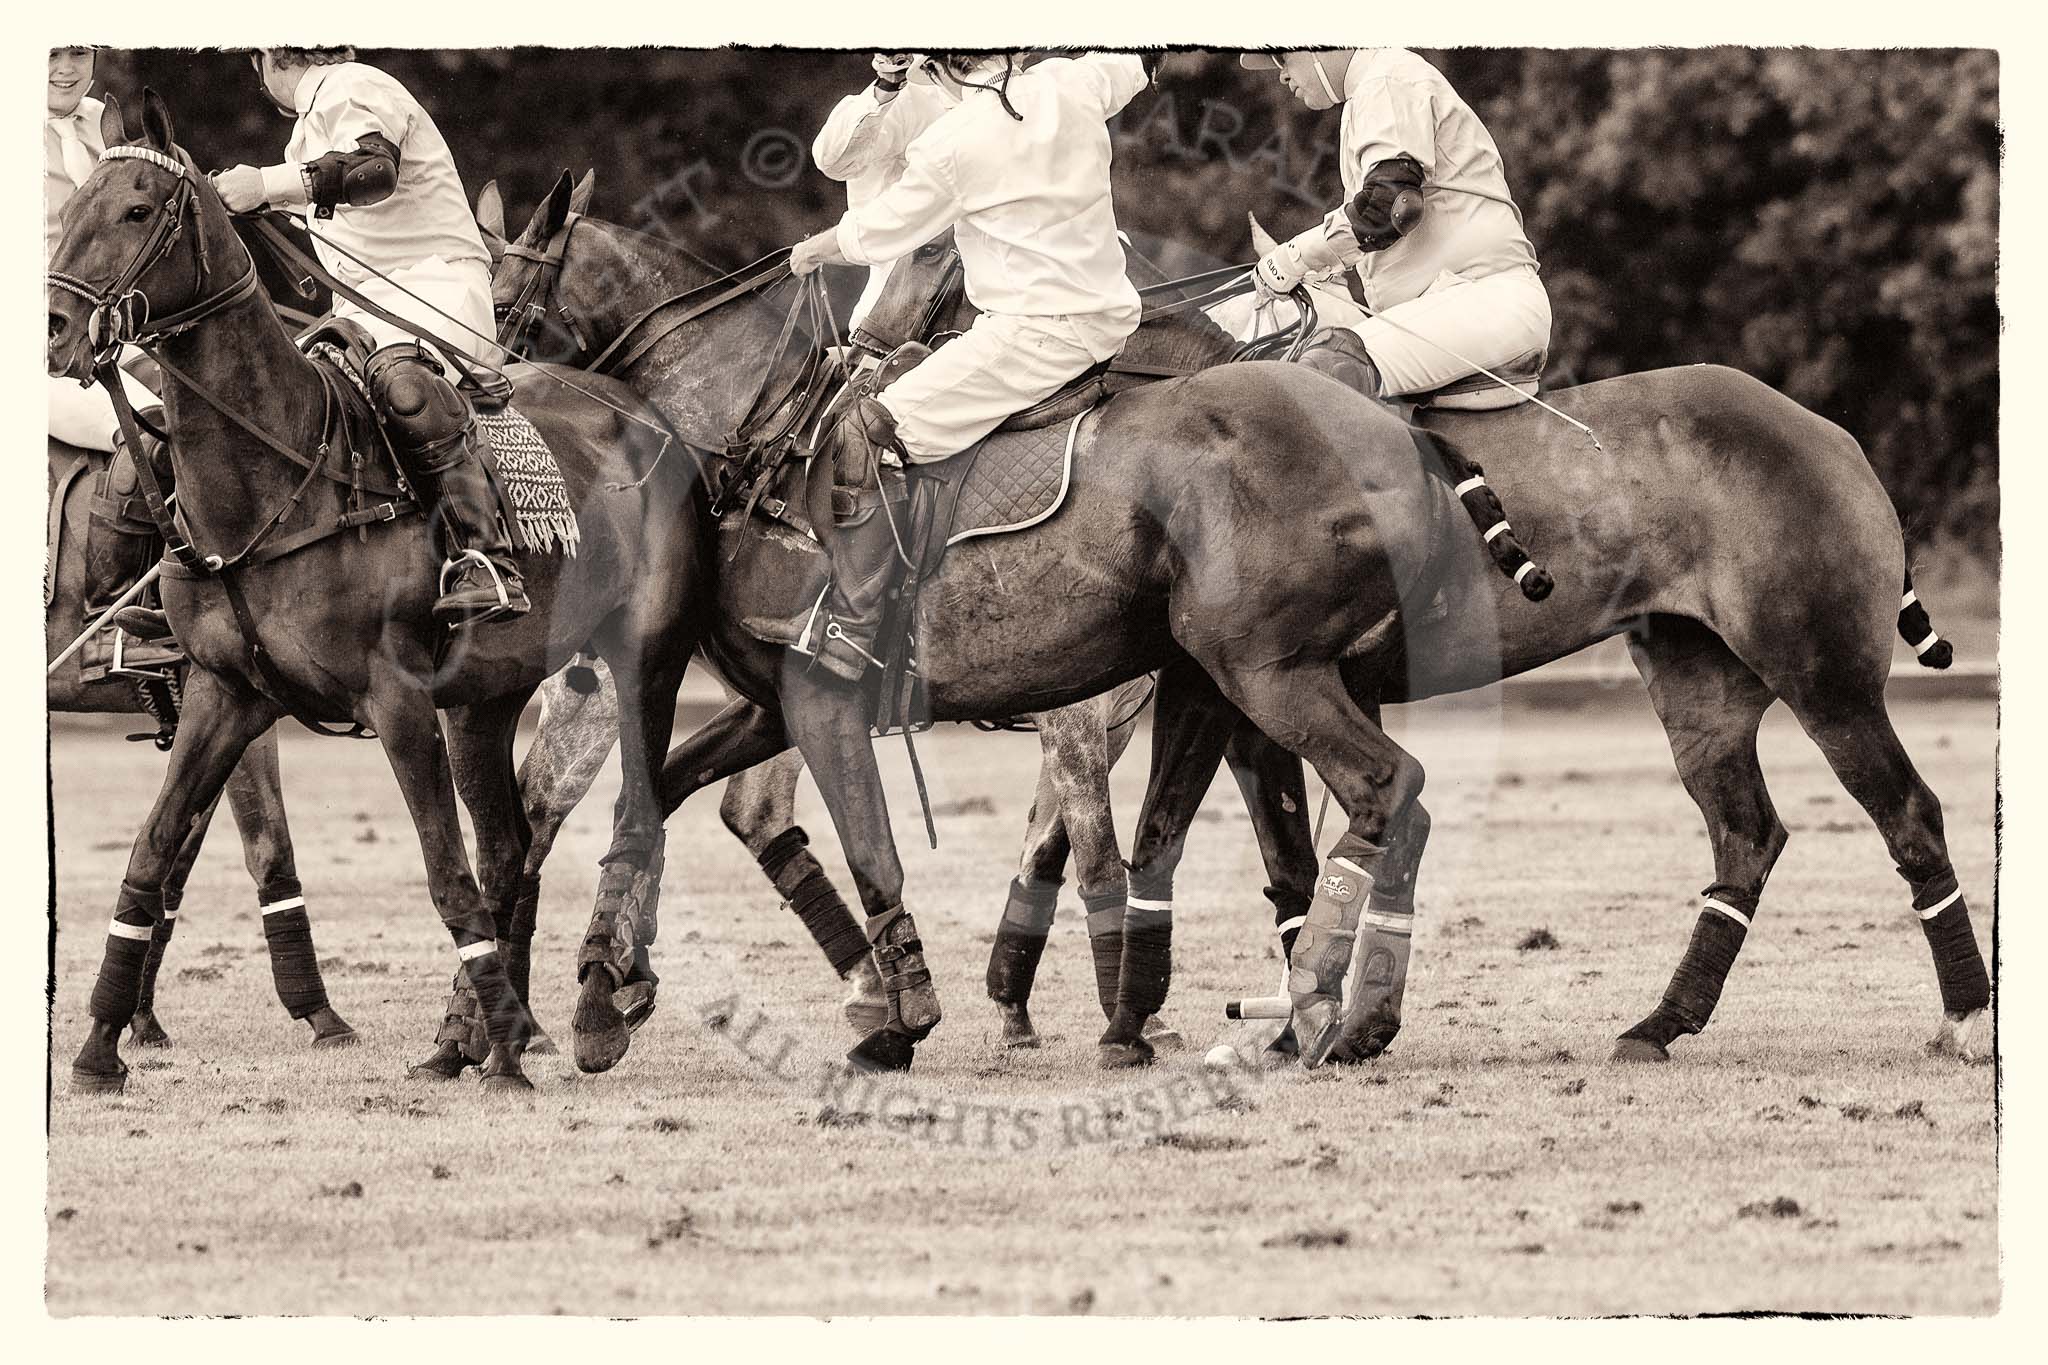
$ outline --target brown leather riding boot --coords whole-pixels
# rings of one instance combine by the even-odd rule
[[[1355,332],[1345,327],[1324,328],[1302,352],[1298,364],[1334,378],[1364,396],[1383,401],[1382,379],[1372,358]]]
[[[380,348],[364,365],[364,378],[378,414],[385,423],[407,477],[423,507],[440,509],[451,553],[443,568],[434,618],[453,627],[467,626],[524,614],[531,609],[498,502],[475,446],[475,419],[467,399],[444,376],[431,354],[417,344],[403,343]]]
[[[116,432],[114,453],[104,476],[105,481],[92,506],[85,556],[85,620],[90,625],[147,572],[159,551],[160,537],[141,491],[135,453],[129,450],[124,436]],[[137,602],[116,613],[114,624],[147,648],[137,657],[143,662],[173,661],[177,656],[175,637],[163,611]],[[150,459],[161,483],[169,484],[167,462],[160,458],[163,444],[144,430],[138,433],[145,448],[141,457]],[[161,408],[150,408],[141,415],[160,427],[163,419]]]
[[[835,468],[851,486],[834,489],[833,525],[821,536],[831,564],[832,580],[822,635],[814,656],[821,667],[850,682],[860,682],[869,667],[883,662],[875,656],[876,641],[901,560],[897,537],[904,522],[900,475],[884,472],[879,458],[893,440],[893,426],[883,405],[866,399],[842,419],[836,431]]]

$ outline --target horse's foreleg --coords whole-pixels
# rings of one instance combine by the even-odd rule
[[[663,864],[663,806],[660,775],[672,732],[677,694],[695,645],[680,629],[639,630],[627,625],[618,648],[607,656],[618,691],[621,791],[615,804],[612,843],[602,859],[597,898],[577,966],[581,984],[572,1024],[576,1064],[585,1072],[606,1071],[625,1055],[632,1032],[652,1014],[658,980],[649,956]]]
[[[588,792],[616,744],[618,735],[617,692],[608,668],[596,659],[581,657],[543,682],[539,690],[540,714],[538,730],[518,771],[519,795],[528,828],[526,852],[511,910],[509,936],[514,954],[524,944],[528,957],[537,922],[542,870],[564,823]],[[529,1053],[552,1052],[553,1044],[538,1033],[528,1046]],[[524,1001],[527,983],[516,965],[507,966]]]
[[[1181,661],[1161,672],[1154,704],[1152,762],[1147,791],[1131,856],[1129,907],[1124,918],[1115,1009],[1100,1042],[1099,1061],[1104,1068],[1142,1065],[1152,1060],[1154,1049],[1144,1036],[1146,1021],[1161,1010],[1170,987],[1173,879],[1197,810],[1215,775],[1229,737],[1241,719],[1199,667]]]
[[[853,986],[842,1007],[850,1024],[863,1036],[886,1021],[886,1002],[865,936],[817,858],[808,851],[808,834],[794,822],[795,791],[803,769],[801,754],[789,750],[728,779],[719,814],[727,829],[749,849],[787,907],[800,919],[838,977]]]
[[[940,1006],[915,925],[902,902],[903,878],[860,694],[833,679],[792,670],[782,681],[781,696],[785,725],[804,755],[832,817],[866,913],[865,933],[874,951],[889,1003],[886,1022],[849,1052],[849,1063],[864,1070],[898,1070],[910,1067],[915,1047],[940,1021]]]
[[[226,780],[249,744],[275,720],[276,711],[256,695],[239,693],[213,674],[196,670],[187,683],[179,743],[174,747],[162,788],[136,840],[114,912],[90,1004],[91,1026],[72,1068],[74,1089],[87,1092],[117,1091],[124,1086],[128,1069],[119,1057],[118,1038],[136,1011],[145,961],[156,926],[164,920],[163,888],[196,822],[213,807]]]
[[[183,895],[190,873],[200,853],[218,803],[217,797],[215,802],[196,817],[166,877],[162,890],[163,917],[153,929],[143,966],[135,1013],[131,1022],[131,1040],[141,1046],[169,1048],[173,1043],[155,1011],[155,989],[162,965],[176,928]]]
[[[1054,917],[1071,846],[1063,816],[1055,753],[1055,729],[1070,713],[1083,711],[1091,704],[1082,704],[1036,717],[1041,743],[1041,761],[1018,872],[1011,882],[984,976],[988,997],[997,1005],[1005,1047],[1032,1048],[1041,1042],[1028,1013],[1028,1002]],[[1121,887],[1116,902],[1122,906]]]
[[[499,955],[523,1018],[512,1042],[494,1050],[484,1033],[481,1007],[462,967],[458,967],[434,1054],[411,1070],[416,1076],[452,1079],[468,1065],[483,1065],[486,1077],[507,1088],[524,1088],[515,1061],[540,1033],[528,1004],[531,920],[521,933],[518,910],[530,832],[514,773],[512,753],[514,731],[528,694],[519,692],[446,712],[443,721],[453,782],[458,795],[470,813],[476,837],[482,899],[492,917]]]
[[[259,908],[277,996],[291,1018],[308,1022],[316,1048],[355,1044],[358,1035],[332,1008],[322,978],[289,830],[279,768],[275,727],[251,743],[226,784],[225,795],[242,839],[245,865],[258,890]]]
[[[508,1048],[520,1035],[524,1012],[510,984],[498,946],[495,921],[483,901],[469,865],[458,819],[449,759],[432,699],[410,679],[430,675],[425,660],[400,661],[393,676],[376,676],[364,704],[367,722],[374,728],[396,778],[419,837],[432,901],[456,948],[457,957],[478,1000],[492,1049]],[[515,1055],[509,1070],[494,1082],[494,1087],[522,1089]]]
[[[1668,736],[1678,774],[1706,820],[1715,866],[1714,884],[1708,887],[1686,951],[1656,1009],[1617,1040],[1614,1061],[1664,1061],[1675,1038],[1700,1032],[1708,1022],[1757,911],[1766,880],[1788,837],[1771,803],[1755,746],[1760,719],[1775,699],[1770,689],[1705,626],[1671,617],[1657,617],[1647,633],[1629,636],[1630,651]]]

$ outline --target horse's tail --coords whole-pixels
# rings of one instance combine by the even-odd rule
[[[1468,459],[1454,441],[1435,431],[1421,434],[1421,438],[1437,448],[1453,489],[1479,532],[1497,568],[1517,585],[1528,600],[1541,601],[1549,595],[1555,584],[1550,575],[1533,561],[1512,530],[1499,497],[1485,481],[1481,467]]]
[[[1918,600],[1909,569],[1904,574],[1903,593],[1897,621],[1897,632],[1914,651],[1920,664],[1924,667],[1939,670],[1949,668],[1954,658],[1952,645],[1938,635],[1925,608]]]

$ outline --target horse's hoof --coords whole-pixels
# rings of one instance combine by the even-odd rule
[[[1140,1038],[1113,1042],[1104,1041],[1098,1044],[1098,1068],[1104,1070],[1116,1070],[1140,1068],[1151,1065],[1155,1058],[1155,1052],[1150,1044]]]
[[[1646,1039],[1624,1035],[1618,1039],[1610,1058],[1611,1063],[1662,1063],[1670,1061],[1670,1054],[1666,1048]]]
[[[842,1004],[843,1013],[850,1027],[863,1037],[885,1026],[888,1016],[888,999],[871,954],[848,977],[850,989]]]
[[[307,1018],[313,1032],[312,1045],[316,1048],[338,1048],[356,1045],[360,1040],[355,1030],[330,1007],[324,1007]]]
[[[1273,1070],[1293,1064],[1298,1061],[1300,1049],[1290,1022],[1279,1035],[1262,1050],[1259,1061],[1263,1070]]]
[[[508,1072],[492,1075],[482,1077],[481,1086],[484,1091],[506,1094],[531,1093],[537,1089],[524,1074],[519,1072]]]
[[[905,1034],[885,1028],[869,1033],[845,1055],[851,1069],[862,1072],[909,1071],[914,1059],[915,1040]]]
[[[613,1003],[629,1031],[636,1031],[651,1018],[656,1006],[656,983],[649,981],[630,981],[613,993]]]
[[[428,1059],[407,1068],[408,1079],[430,1081],[452,1081],[460,1078],[464,1070],[475,1064],[466,1057],[458,1044],[452,1041],[444,1041],[437,1045],[435,1052]]]
[[[1521,590],[1526,599],[1536,603],[1548,598],[1554,587],[1554,580],[1542,567],[1532,567],[1530,571],[1519,580]]]
[[[1298,996],[1293,1015],[1293,1026],[1299,1047],[1299,1061],[1305,1069],[1316,1069],[1327,1060],[1340,1035],[1342,1024],[1341,1003],[1326,996],[1314,996],[1304,1003]]]
[[[550,1037],[542,1031],[536,1025],[525,1048],[525,1056],[552,1056],[559,1055],[559,1048]]]
[[[1372,1060],[1384,1054],[1400,1031],[1400,1022],[1382,1016],[1349,1024],[1341,1031],[1339,1039],[1328,1054],[1328,1061],[1351,1064]]]
[[[572,1036],[574,1059],[578,1069],[588,1074],[602,1073],[612,1068],[624,1057],[630,1045],[632,1030],[625,1016],[617,1006],[609,975],[601,969],[591,971],[584,980],[572,1020]],[[651,998],[646,1008],[651,1011]]]
[[[1164,1022],[1159,1016],[1154,1015],[1147,1018],[1142,1036],[1146,1042],[1156,1050],[1162,1052],[1176,1052],[1186,1047],[1185,1039],[1180,1032]]]
[[[138,1011],[131,1021],[130,1039],[138,1046],[167,1049],[174,1045],[171,1038],[152,1011]]]
[[[71,1087],[74,1094],[117,1094],[123,1091],[128,1078],[128,1070],[126,1066],[117,1062],[118,1070],[110,1072],[88,1069],[74,1064],[71,1075]]]
[[[1035,1049],[1041,1045],[1041,1040],[1024,1004],[996,1002],[1002,1026],[1002,1046],[1009,1049]]]
[[[1987,1009],[1980,1008],[1957,1016],[1945,1015],[1936,1035],[1925,1046],[1930,1055],[1952,1057],[1966,1064],[1985,1064],[1993,1060],[1991,1040],[1992,1031],[1991,1018]]]

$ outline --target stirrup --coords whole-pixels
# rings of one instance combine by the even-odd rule
[[[474,548],[467,548],[445,561],[441,569],[438,582],[439,598],[444,599],[449,595],[449,582],[451,575],[470,562],[481,564],[487,573],[497,597],[496,604],[469,615],[459,624],[467,626],[485,623],[496,619],[511,608],[511,599],[498,566],[486,553]]]
[[[877,668],[885,668],[884,663],[844,632],[838,621],[829,619],[824,632],[825,639],[839,641],[861,657],[871,666]]]
[[[175,664],[182,659],[182,653],[173,654],[167,659],[152,663],[129,663],[126,658],[126,646],[131,637],[117,626],[113,630],[113,651],[108,670],[110,676],[124,676],[141,680],[168,683],[175,682]],[[165,642],[151,642],[137,639],[135,643],[164,650]]]

